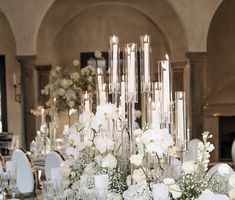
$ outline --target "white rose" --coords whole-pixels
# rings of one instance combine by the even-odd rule
[[[169,191],[170,191],[174,199],[178,199],[177,198],[181,197],[182,193],[182,191],[179,186],[180,185],[174,184],[169,187]]]
[[[146,176],[142,169],[135,169],[133,172],[133,181],[136,183],[140,183],[146,181]]]
[[[92,82],[93,78],[90,76],[86,79],[90,82]]]
[[[73,64],[74,66],[78,66],[80,64],[79,60],[75,59],[74,61],[73,59]]]
[[[102,54],[99,50],[95,50],[94,54],[96,58],[102,58]]]
[[[139,154],[135,154],[137,155],[131,155],[130,160],[132,165],[133,163],[136,167],[137,166],[141,165],[143,159],[143,155]]]
[[[69,107],[72,108],[75,106],[75,102],[72,100],[71,99],[68,103]]]
[[[58,92],[58,93],[60,96],[64,96],[65,94],[65,90],[62,88],[60,88]]]
[[[195,165],[194,161],[186,161],[182,164],[182,168],[185,174],[189,174],[193,173],[196,169],[196,165]]]
[[[164,184],[167,185],[173,185],[175,182],[176,181],[172,178],[165,178],[163,181]]]
[[[220,164],[218,168],[218,173],[222,176],[227,176],[230,172],[230,168],[228,164]]]
[[[74,81],[78,81],[79,77],[80,77],[79,73],[75,72],[70,75],[71,79],[76,80]]]
[[[56,66],[55,69],[55,71],[59,72],[61,69],[61,67],[60,66]]]
[[[103,157],[102,163],[102,167],[105,168],[106,167],[112,169],[116,168],[117,164],[117,160],[113,155],[109,153],[104,159]]]

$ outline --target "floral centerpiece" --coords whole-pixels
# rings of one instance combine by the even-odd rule
[[[198,162],[194,164],[194,161],[187,161],[183,163],[180,173],[178,174],[164,173],[163,177],[158,173],[154,180],[150,175],[154,174],[150,172],[151,168],[144,168],[144,156],[140,154],[132,155],[130,159],[132,164],[133,164],[137,167],[133,174],[134,184],[130,185],[127,191],[125,191],[123,195],[124,199],[129,200],[141,199],[145,200],[158,199],[171,199],[190,200],[197,199],[206,192],[210,191],[208,192],[215,194],[226,194],[226,182],[223,175],[228,174],[227,166],[222,166],[211,176],[207,175],[208,166],[210,153],[215,147],[207,140],[213,136],[208,134],[210,132],[203,132],[203,142],[200,143],[198,147]],[[153,134],[153,130],[148,130],[141,134],[141,139],[145,146],[144,151],[150,153],[154,153],[154,156],[158,156],[158,159],[164,155],[166,148],[171,146],[173,141],[167,133],[160,133],[160,136],[157,136],[157,133]],[[158,190],[157,196],[153,197],[154,192],[152,191],[155,186]],[[160,196],[164,194],[163,193],[162,189],[166,190],[166,197]],[[168,169],[164,167],[163,171]],[[160,161],[160,167],[162,164]],[[231,188],[231,193],[233,191]]]
[[[117,154],[114,150],[114,144],[113,139],[109,136],[108,129],[110,120],[117,119],[119,116],[119,110],[112,104],[105,104],[97,107],[97,111],[95,115],[90,112],[85,112],[81,114],[79,118],[79,122],[74,125],[70,130],[70,133],[68,137],[68,145],[66,152],[70,159],[65,166],[67,184],[66,185],[65,195],[66,199],[74,199],[80,197],[81,188],[85,186],[81,184],[81,177],[86,178],[86,188],[90,188],[94,187],[94,175],[99,174],[108,174],[109,178],[109,182],[108,193],[110,199],[117,198],[121,198],[121,194],[126,190],[126,183],[121,170],[120,169],[120,165],[119,158]]]
[[[68,68],[64,67],[56,66],[51,72],[52,79],[52,83],[46,85],[44,89],[42,90],[42,94],[47,95],[51,98],[45,104],[53,110],[57,112],[64,111],[68,111],[71,109],[79,109],[81,102],[81,98],[85,92],[92,94],[95,99],[96,81],[96,68],[92,66],[88,66],[81,69],[80,73],[76,72],[69,72]],[[75,66],[79,65],[79,61],[77,59],[73,62]]]

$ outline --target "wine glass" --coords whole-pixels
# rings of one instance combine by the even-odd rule
[[[50,200],[54,199],[54,190],[52,181],[46,181],[48,180],[42,182],[42,194],[43,198],[47,200]]]
[[[15,200],[16,192],[18,189],[17,184],[16,173],[10,172],[8,176],[9,178],[9,190],[10,190],[12,195],[12,199],[14,199]]]
[[[62,200],[63,199],[64,191],[63,179],[55,179],[54,182],[54,187],[57,199],[60,200]]]
[[[0,174],[0,188],[1,198],[4,199],[5,194],[4,190],[5,192],[5,190],[8,186],[8,177],[9,179],[8,174],[7,172],[3,172],[1,173]]]

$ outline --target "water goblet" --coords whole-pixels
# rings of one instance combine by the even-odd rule
[[[1,199],[4,199],[5,197],[5,190],[8,186],[8,173],[7,172],[4,172],[0,173],[0,187]]]
[[[55,179],[54,182],[54,187],[56,196],[58,200],[62,200],[63,199],[64,191],[63,179]]]
[[[42,182],[42,194],[43,198],[47,200],[50,200],[54,199],[54,190],[52,181],[46,181],[48,180]]]
[[[10,190],[12,195],[12,199],[16,200],[15,199],[17,198],[15,198],[17,190],[18,190],[17,183],[16,173],[12,172],[9,172],[8,176],[9,178],[9,190]]]

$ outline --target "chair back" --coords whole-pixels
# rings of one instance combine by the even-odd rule
[[[227,165],[228,169],[228,173],[227,176],[224,177],[225,182],[226,181],[230,175],[232,172],[233,174],[233,169],[228,165],[225,163],[217,163],[217,164],[210,168],[207,172],[207,176],[211,177],[213,175],[219,172],[218,171],[218,170],[221,165]]]
[[[12,156],[12,160],[16,161],[17,165],[17,172],[16,170],[17,176],[17,186],[19,190],[20,193],[26,196],[32,194],[36,189],[36,185],[37,181],[36,179],[36,175],[35,171],[34,166],[30,158],[23,149],[15,149]]]
[[[235,139],[234,139],[231,150],[232,159],[234,164],[235,164]]]
[[[64,157],[57,151],[55,150],[51,152],[46,155],[45,162],[45,172],[46,178],[47,180],[51,179],[50,174],[52,172],[50,172],[52,168],[58,168],[60,167],[62,162],[65,160]]]
[[[3,157],[0,153],[0,173],[4,172],[5,170],[5,162]]]

